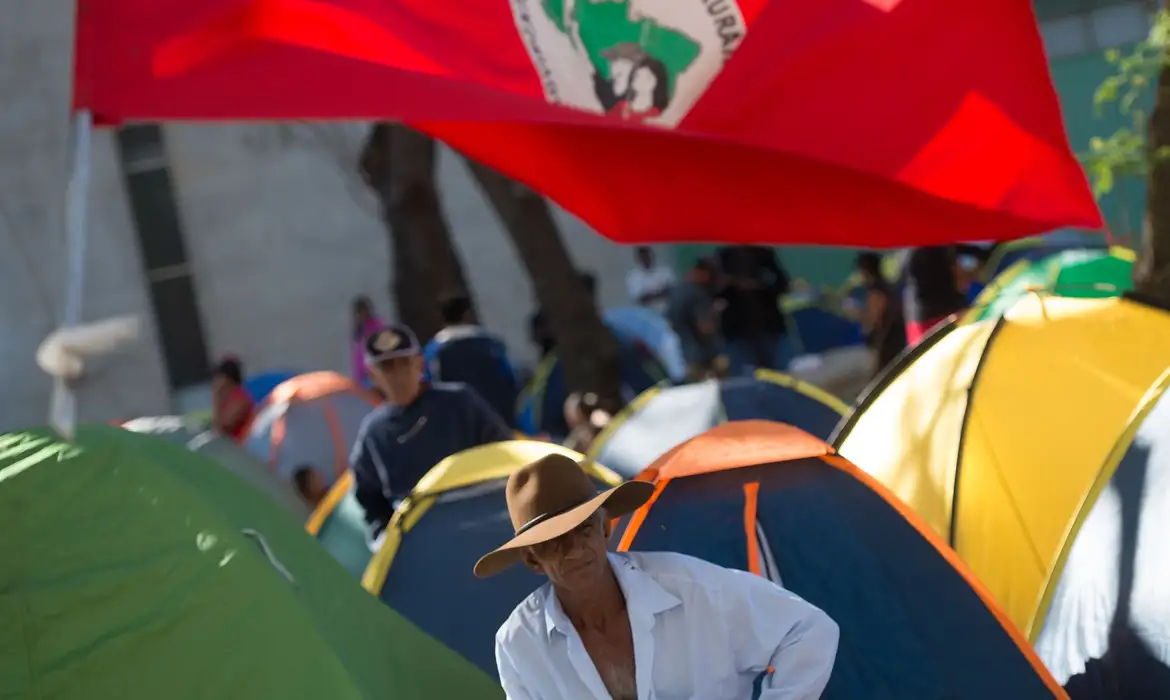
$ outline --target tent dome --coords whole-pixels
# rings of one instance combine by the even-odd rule
[[[395,698],[502,697],[490,679],[361,591],[287,513],[214,461],[162,439],[110,426],[80,426],[74,442],[64,443],[46,428],[0,435],[0,585],[6,605],[0,606],[0,659],[0,683],[9,697],[137,700],[219,698],[226,700],[321,697],[342,700],[375,700],[392,691]]]
[[[258,407],[243,444],[254,455],[269,465],[282,479],[289,480],[300,467],[309,466],[317,472],[323,484],[332,485],[348,469],[348,458],[362,421],[378,404],[372,394],[341,375],[331,372],[315,372],[300,375],[279,384]]]
[[[514,534],[503,491],[508,477],[520,467],[550,454],[563,454],[575,460],[589,472],[600,490],[622,482],[619,476],[579,454],[554,444],[534,441],[513,441],[476,447],[449,457],[427,473],[395,513],[378,550],[363,576],[363,586],[413,623],[494,677],[497,673],[494,652],[495,632],[517,605],[545,581],[520,565],[485,580],[473,576],[474,563],[484,554],[511,539]]]
[[[755,376],[649,389],[614,417],[590,447],[589,455],[626,478],[632,478],[673,447],[715,426],[728,421],[763,419],[789,423],[826,440],[848,409],[841,400],[814,386],[779,372],[757,371]]]
[[[891,489],[952,546],[989,589],[1023,632],[1035,639],[1044,591],[1054,576],[1065,539],[1089,493],[1107,466],[1110,454],[1147,391],[1166,368],[1170,350],[1170,313],[1132,297],[1085,299],[1029,295],[996,320],[943,326],[886,370],[839,429],[833,443],[842,454]]]
[[[840,626],[840,646],[824,700],[943,698],[960,700],[1064,698],[1064,694],[1028,644],[952,551],[919,519],[881,485],[816,438],[793,427],[765,421],[729,422],[680,445],[652,465],[645,476],[658,484],[653,499],[627,519],[618,544],[619,551],[674,551],[769,578],[826,611]]]

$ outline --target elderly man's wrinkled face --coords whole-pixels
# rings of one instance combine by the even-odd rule
[[[609,521],[599,511],[575,529],[556,539],[526,549],[523,554],[524,563],[535,571],[548,577],[555,587],[567,590],[585,590],[594,585],[607,573],[607,541],[609,533]]]

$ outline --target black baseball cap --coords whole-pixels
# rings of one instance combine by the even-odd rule
[[[390,325],[374,333],[367,338],[364,345],[365,361],[367,365],[372,365],[395,358],[418,355],[421,350],[417,335],[409,328],[402,325]]]

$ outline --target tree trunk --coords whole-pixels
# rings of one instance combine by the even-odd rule
[[[618,356],[619,348],[616,340],[602,321],[593,295],[588,292],[565,246],[547,201],[541,195],[479,163],[466,159],[471,172],[492,205],[509,235],[530,277],[538,302],[557,341],[557,351],[564,367],[566,382],[570,391],[594,391],[612,411],[623,404]]]
[[[1170,64],[1166,64],[1160,71],[1156,85],[1155,101],[1150,120],[1147,145],[1152,155],[1147,190],[1147,204],[1142,237],[1142,250],[1135,271],[1135,290],[1170,308],[1170,159],[1158,155],[1160,150],[1170,149]]]
[[[360,167],[364,178],[379,198],[390,237],[393,257],[393,277],[391,285],[399,320],[411,327],[424,343],[444,326],[440,313],[440,301],[444,296],[458,294],[473,296],[467,283],[462,264],[442,211],[436,180],[437,151],[433,139],[401,125],[382,123],[372,129],[362,153]]]

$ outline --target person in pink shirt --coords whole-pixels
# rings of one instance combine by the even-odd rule
[[[352,327],[350,340],[351,360],[351,376],[355,383],[368,388],[373,386],[365,362],[365,340],[383,327],[384,323],[374,312],[371,300],[365,296],[359,296],[354,299],[352,307]]]

